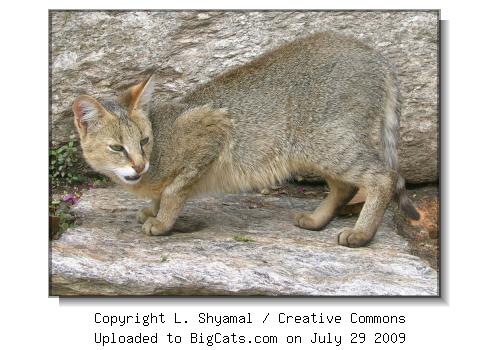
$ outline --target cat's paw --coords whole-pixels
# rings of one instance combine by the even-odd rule
[[[170,230],[171,226],[166,224],[163,222],[153,217],[149,217],[145,222],[142,227],[142,231],[147,235],[159,236],[160,235],[168,235]]]
[[[148,218],[157,216],[153,213],[151,207],[145,207],[141,209],[138,212],[136,217],[139,223],[144,224],[147,220]]]
[[[293,224],[298,227],[309,230],[320,230],[325,226],[315,220],[310,214],[306,213],[299,213],[294,216],[294,219]]]
[[[348,228],[344,228],[339,234],[337,238],[339,244],[344,246],[353,248],[358,247],[364,246],[372,240],[372,236],[362,231],[354,229]]]

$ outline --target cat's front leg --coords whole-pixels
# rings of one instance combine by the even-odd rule
[[[142,225],[146,222],[148,218],[152,217],[156,217],[158,213],[160,204],[160,199],[153,199],[151,202],[150,206],[145,207],[139,210],[137,214],[137,219]]]
[[[142,226],[142,230],[145,234],[154,236],[163,235],[168,235],[170,232],[185,203],[189,196],[189,181],[185,178],[181,178],[174,182],[163,190],[159,203],[159,208],[156,217],[149,217]]]

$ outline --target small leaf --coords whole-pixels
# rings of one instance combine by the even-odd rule
[[[234,240],[240,242],[253,242],[253,240],[249,238],[244,236],[237,235],[233,237]]]

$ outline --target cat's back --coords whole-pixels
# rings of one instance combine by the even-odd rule
[[[234,128],[233,136],[234,144],[233,153],[240,159],[273,157],[276,152],[286,152],[295,144],[308,142],[322,136],[326,126],[330,129],[335,129],[351,121],[345,120],[346,111],[355,111],[362,119],[354,123],[362,128],[368,128],[378,123],[373,117],[382,108],[385,79],[389,70],[382,57],[374,50],[362,42],[352,37],[330,32],[323,32],[299,38],[269,51],[242,66],[232,69],[185,95],[180,102],[193,106],[209,104],[215,108],[223,108],[227,110],[233,122]]]
[[[289,94],[295,92],[309,93],[311,86],[307,85],[315,83],[317,87],[326,82],[326,79],[345,78],[356,71],[358,75],[363,72],[378,71],[385,63],[382,57],[374,50],[364,43],[352,37],[332,32],[322,32],[299,38],[277,47],[241,66],[231,69],[199,87],[186,95],[183,100],[188,103],[197,102],[212,102],[234,94],[239,100],[259,94],[269,96],[270,89],[276,92],[285,91]]]

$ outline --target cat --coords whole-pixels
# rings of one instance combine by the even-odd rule
[[[139,211],[137,216],[146,235],[164,235],[170,232],[186,200],[196,194],[215,192],[232,192],[263,188],[284,180],[293,174],[307,171],[321,175],[331,190],[314,212],[295,214],[294,225],[309,230],[321,230],[351,200],[361,186],[366,190],[367,197],[355,226],[343,229],[336,237],[340,245],[351,247],[365,246],[373,237],[392,198],[396,199],[403,212],[414,220],[420,216],[406,193],[405,182],[399,171],[397,153],[399,135],[400,95],[396,74],[386,59],[367,45],[351,37],[328,32],[306,36],[280,46],[241,66],[233,69],[200,86],[175,101],[167,101],[154,95],[155,78],[153,74],[140,83],[131,87],[113,99],[98,100],[88,95],[78,96],[73,104],[74,119],[85,159],[91,167],[129,190],[152,200],[151,205]]]

